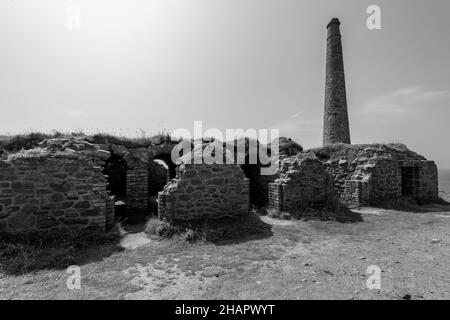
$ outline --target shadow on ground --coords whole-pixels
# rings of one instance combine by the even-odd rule
[[[440,198],[435,201],[431,203],[422,204],[418,202],[413,199],[406,198],[402,198],[394,201],[384,203],[380,205],[376,206],[376,207],[387,210],[395,210],[405,212],[417,213],[440,212],[450,212],[450,203],[445,200]]]
[[[0,271],[7,274],[18,275],[42,270],[59,269],[64,269],[71,265],[81,265],[97,261],[100,261],[116,252],[124,250],[120,245],[120,235],[119,228],[117,227],[113,230],[104,234],[91,233],[69,234],[31,234],[18,236],[10,235],[2,235],[0,243]]]
[[[219,245],[235,244],[253,240],[263,239],[271,237],[273,233],[270,225],[262,221],[257,214],[252,212],[247,215],[239,217],[225,217],[220,219],[196,221],[164,221],[156,219],[149,219],[145,228],[145,232],[149,235],[153,237],[169,239],[173,238],[180,241],[191,242],[204,241]]]

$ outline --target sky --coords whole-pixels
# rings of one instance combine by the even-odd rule
[[[450,135],[450,18],[450,2],[446,0],[303,0],[70,0],[1,0],[0,8],[0,134],[58,130],[66,131],[105,132],[130,136],[150,135],[165,130],[169,132],[181,128],[193,131],[194,121],[202,121],[204,129],[256,129],[279,128],[281,135],[292,138],[307,148],[321,146],[325,73],[326,25],[333,16],[340,18],[352,143],[399,142],[435,161],[442,168],[450,168],[450,150],[448,142]],[[369,30],[366,25],[368,5],[378,5],[381,10],[381,30]]]

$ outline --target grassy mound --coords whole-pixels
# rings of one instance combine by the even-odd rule
[[[143,137],[131,138],[104,133],[99,133],[91,135],[84,134],[83,132],[70,132],[65,133],[56,131],[52,133],[32,132],[23,134],[7,136],[0,136],[0,150],[10,153],[14,153],[23,149],[28,150],[36,148],[42,142],[47,139],[64,138],[68,138],[75,137],[79,139],[85,140],[91,143],[100,144],[115,144],[122,145],[128,148],[148,147],[155,144],[159,144],[172,141],[171,137],[168,133],[164,132],[159,133],[151,137]]]
[[[150,235],[158,238],[179,240],[185,242],[195,242],[199,241],[208,242],[220,242],[225,241],[251,239],[267,237],[272,234],[270,225],[265,223],[254,213],[250,213],[244,216],[231,218],[224,218],[212,220],[192,221],[187,222],[185,221],[170,222],[153,218],[149,220],[146,225],[145,232]]]
[[[344,158],[350,163],[358,157],[366,157],[381,156],[393,158],[399,160],[427,160],[422,156],[413,151],[409,150],[404,144],[398,143],[389,143],[385,144],[381,143],[375,143],[373,144],[357,144],[353,145],[345,144],[334,144],[321,147],[320,148],[310,149],[305,152],[314,154],[320,161],[335,161]]]

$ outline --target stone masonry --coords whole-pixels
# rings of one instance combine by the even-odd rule
[[[249,182],[242,171],[237,165],[213,164],[189,164],[181,167],[177,178],[171,180],[171,181],[158,196],[158,212],[159,218],[174,221],[180,220],[185,221],[189,220],[212,219],[237,216],[248,213],[249,209]]]
[[[144,214],[148,214],[148,199],[149,195],[148,188],[148,180],[149,178],[147,165],[144,163],[138,164],[127,170],[126,179],[126,199],[127,211],[129,215]]]
[[[111,204],[111,199],[106,189],[107,181],[102,172],[102,165],[109,152],[101,150],[95,150],[87,152],[78,152],[72,149],[68,149],[62,152],[45,149],[35,149],[27,151],[20,152],[0,161],[0,231],[10,233],[36,232],[68,229],[104,231],[113,224],[114,208]]]
[[[350,178],[345,184],[345,189],[341,199],[342,199],[344,203],[363,205],[376,205],[393,199],[397,199],[401,197],[401,176],[400,169],[396,161],[391,159],[373,159],[367,162],[360,164]]]
[[[403,146],[377,145],[358,145],[347,147],[347,155],[340,151],[341,156],[324,162],[329,173],[334,176],[335,188],[342,203],[350,205],[371,205],[375,206],[387,201],[408,197],[416,200],[420,203],[432,202],[438,200],[438,178],[436,164],[432,161],[427,160],[422,156],[407,149]]]
[[[280,167],[279,178],[269,185],[269,208],[282,211],[297,212],[307,208],[313,208],[318,209],[326,207],[337,199],[334,189],[332,176],[328,174],[327,170],[319,160],[312,158],[295,156],[283,159]]]
[[[158,195],[158,215],[160,219],[171,221],[184,221],[206,219],[216,219],[226,217],[233,217],[249,213],[250,200],[249,195],[249,181],[245,176],[238,164],[217,164],[219,163],[208,164],[200,161],[201,164],[196,164],[199,157],[203,157],[203,149],[207,146],[203,145],[179,159],[181,164],[178,168],[176,178],[171,180]],[[224,154],[225,160],[232,160],[230,152],[225,150]],[[214,146],[211,143],[207,148]],[[217,144],[216,147],[221,147],[221,144]]]

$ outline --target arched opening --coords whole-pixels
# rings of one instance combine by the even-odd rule
[[[103,173],[107,176],[108,183],[107,188],[111,195],[115,196],[115,220],[120,219],[120,220],[126,217],[126,207],[125,203],[126,199],[127,173],[127,165],[125,160],[120,156],[112,154],[110,158],[106,160],[106,161]]]
[[[261,166],[258,164],[245,164],[240,166],[243,171],[245,175],[249,180],[250,192],[250,203],[258,207],[261,207],[267,204],[268,198],[267,191],[260,173],[261,171]]]
[[[244,159],[244,164],[239,164],[249,182],[250,196],[250,203],[257,207],[264,207],[268,202],[268,183],[274,180],[273,176],[269,176],[261,175],[261,168],[265,166],[260,159],[260,151],[264,151],[266,155],[270,157],[271,153],[271,149],[266,145],[262,144],[257,140],[246,138],[234,140],[233,153],[236,161],[238,157]],[[264,150],[260,148],[267,148]]]
[[[104,171],[104,174],[108,176],[108,183],[107,190],[109,190],[111,195],[116,196],[116,199],[121,200],[125,199],[126,195],[126,183],[127,165],[125,160],[121,157],[117,155],[112,154],[110,158],[106,160]]]
[[[163,153],[165,154],[160,154],[154,157],[153,160],[161,160],[167,165],[169,173],[169,179],[171,179],[175,178],[176,174],[176,168],[177,166],[172,162],[171,155],[170,153]]]

